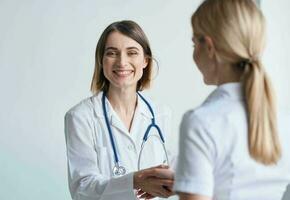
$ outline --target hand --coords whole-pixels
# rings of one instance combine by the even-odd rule
[[[146,169],[142,170],[139,171],[134,173],[134,189],[138,190],[137,196],[141,195],[140,198],[148,198],[161,197],[166,198],[172,195],[173,195],[172,188],[173,187],[174,175],[173,171],[168,168],[170,167],[163,165],[159,165],[159,166]]]

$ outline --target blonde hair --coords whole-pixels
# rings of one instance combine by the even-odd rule
[[[109,35],[113,32],[119,32],[124,35],[134,40],[142,46],[144,53],[145,58],[148,60],[148,65],[143,70],[143,74],[141,78],[137,84],[137,91],[139,91],[150,87],[150,85],[152,78],[152,73],[153,59],[151,50],[149,42],[144,32],[141,28],[136,22],[129,20],[125,20],[121,21],[118,21],[111,24],[104,30],[99,39],[97,45],[95,55],[95,68],[91,85],[91,90],[94,94],[100,91],[108,91],[110,82],[105,78],[102,67],[102,62],[104,54],[107,39]]]
[[[277,131],[276,112],[274,94],[270,81],[261,62],[261,54],[264,48],[265,38],[265,21],[262,13],[253,0],[205,0],[192,16],[191,21],[194,34],[196,37],[201,38],[208,35],[213,41],[217,58],[229,63],[234,67],[241,70],[243,73],[242,80],[244,93],[246,101],[246,105],[248,118],[248,146],[251,157],[257,161],[266,165],[276,164],[281,156],[281,148]]]

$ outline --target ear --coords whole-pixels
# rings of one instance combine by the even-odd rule
[[[149,62],[149,58],[146,56],[145,56],[143,65],[143,69],[147,67]]]
[[[213,41],[209,36],[205,36],[204,38],[206,46],[206,49],[208,54],[210,58],[213,58],[215,54],[215,49]]]

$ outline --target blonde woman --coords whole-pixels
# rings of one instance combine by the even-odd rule
[[[191,19],[193,34],[194,51],[193,56],[197,66],[203,76],[205,84],[217,86],[201,106],[186,113],[183,118],[180,128],[180,138],[178,164],[175,178],[174,189],[182,200],[208,200],[212,199],[223,200],[276,200],[281,199],[286,188],[290,181],[290,116],[285,114],[276,114],[276,108],[273,90],[268,76],[261,60],[261,56],[265,40],[265,21],[261,11],[252,0],[205,0],[194,13]]]
[[[142,198],[167,197],[172,196],[173,172],[166,166],[157,164],[162,164],[164,160],[168,160],[164,145],[169,128],[170,112],[155,104],[150,100],[142,96],[140,91],[149,87],[151,82],[152,66],[152,52],[147,37],[139,25],[132,21],[119,21],[111,24],[104,30],[98,42],[95,57],[96,63],[91,88],[94,95],[84,100],[68,111],[65,117],[65,128],[68,163],[68,179],[71,196],[75,200],[130,200]],[[146,138],[156,136],[148,145],[141,158],[142,145],[146,134]]]

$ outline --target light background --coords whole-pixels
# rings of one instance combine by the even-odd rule
[[[32,0],[0,0],[0,129],[0,199],[7,200],[33,200],[70,199],[67,183],[66,160],[63,120],[66,111],[81,100],[90,96],[89,87],[93,71],[95,46],[101,33],[107,25],[116,20],[131,19],[139,23],[149,38],[155,57],[159,63],[159,73],[155,80],[152,89],[146,94],[157,101],[166,103],[172,108],[174,115],[172,125],[172,132],[167,142],[168,146],[175,153],[177,149],[178,128],[182,115],[186,110],[198,106],[214,87],[204,86],[201,76],[192,61],[192,53],[190,16],[201,0],[185,0],[181,1],[173,0],[82,0],[52,0],[48,1]],[[289,78],[290,70],[290,22],[290,2],[286,0],[275,1],[263,0],[262,5],[268,24],[268,43],[264,58],[265,65],[273,81],[278,95],[280,107],[284,109],[289,109],[290,93],[290,82]]]

